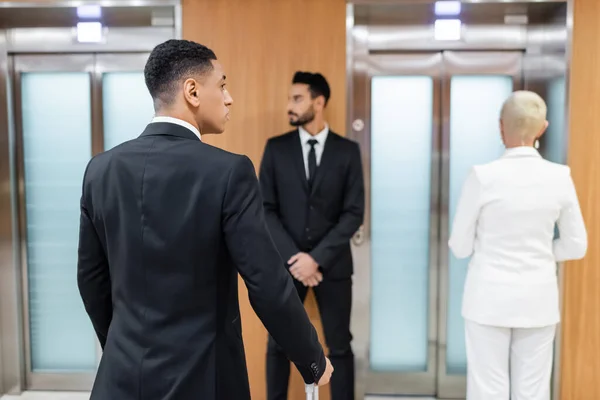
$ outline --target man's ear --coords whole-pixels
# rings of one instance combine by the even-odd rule
[[[195,107],[199,107],[199,94],[198,96],[199,85],[196,80],[192,78],[188,78],[183,84],[184,94],[185,101]]]
[[[317,96],[317,97],[315,100],[315,106],[316,104],[319,108],[324,109],[325,107],[325,98],[322,96]]]

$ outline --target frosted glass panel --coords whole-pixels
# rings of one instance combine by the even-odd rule
[[[115,72],[103,74],[103,107],[104,129],[104,149],[108,150],[124,142],[140,135],[146,126],[152,119],[154,115],[153,102],[145,84],[143,72]]]
[[[565,77],[560,77],[550,81],[548,87],[547,96],[548,116],[549,126],[546,133],[541,137],[541,148],[544,158],[550,161],[563,164],[566,164],[566,148],[567,140],[566,136],[565,115],[566,111],[565,104]]]
[[[423,371],[427,370],[428,290],[431,167],[432,157],[433,83],[431,77],[417,76],[396,76],[392,77],[376,77],[372,79],[371,106],[371,222],[372,226],[371,261],[372,272],[370,361],[371,369],[389,371]]]
[[[25,194],[29,311],[32,368],[34,372],[60,372],[96,370],[96,346],[95,335],[84,308],[77,288],[76,273],[80,200],[83,173],[91,153],[90,77],[88,73],[25,73],[21,76]]]
[[[451,78],[450,115],[450,178],[449,187],[450,193],[449,204],[450,232],[458,199],[464,182],[471,167],[476,164],[487,163],[501,156],[504,151],[499,128],[499,120],[502,104],[511,93],[513,86],[512,78],[508,76],[455,76]],[[469,259],[458,260],[449,251],[449,285],[447,331],[447,357],[446,361],[448,374],[464,374],[466,370],[466,355],[464,337],[464,323],[461,312],[463,288]]]

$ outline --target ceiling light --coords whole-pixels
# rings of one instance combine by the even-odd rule
[[[435,21],[434,28],[434,36],[435,40],[445,41],[460,40],[461,36],[462,25],[461,20],[457,19],[439,19]]]
[[[103,25],[99,22],[79,22],[77,25],[77,38],[78,42],[83,43],[98,43],[102,41],[103,35]]]
[[[77,7],[77,14],[78,18],[85,19],[98,19],[100,18],[102,13],[101,8],[99,5],[84,5]]]
[[[461,12],[461,1],[436,1],[434,7],[436,16],[458,16]]]

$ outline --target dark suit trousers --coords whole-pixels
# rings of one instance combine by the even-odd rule
[[[352,298],[352,278],[341,280],[323,280],[314,290],[322,322],[326,344],[329,350],[329,357],[334,368],[334,372],[330,383],[331,391],[331,400],[354,400],[354,357],[351,347],[350,319]],[[288,387],[290,370],[290,363],[280,347],[275,342],[269,335],[267,354],[267,400],[287,400]],[[303,303],[309,290],[298,281],[294,280],[295,286]]]

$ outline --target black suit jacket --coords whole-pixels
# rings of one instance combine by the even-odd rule
[[[169,123],[149,124],[142,136],[92,158],[85,172],[81,205],[78,270],[78,284],[83,301],[104,351],[91,396],[91,400],[234,400],[250,398],[238,302],[238,271],[246,283],[252,306],[270,333],[297,365],[306,382],[318,381],[325,368],[325,358],[315,330],[309,321],[288,274],[267,230],[258,183],[252,163],[247,157],[231,154],[202,143],[189,129]]]
[[[363,222],[364,212],[364,188],[361,158],[358,144],[329,131],[311,190],[309,188],[298,129],[282,135],[269,139],[266,145],[260,169],[260,182],[268,225],[272,236],[282,257],[286,261],[293,255],[299,252],[308,252],[319,265],[325,278],[334,279],[343,279],[351,277],[353,273],[353,265],[350,244],[350,239]]]

